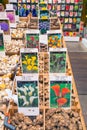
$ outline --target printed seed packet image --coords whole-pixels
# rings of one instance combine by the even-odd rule
[[[38,115],[39,113],[39,96],[38,92],[39,94],[38,85],[38,75],[32,76],[33,75],[29,76],[16,76],[17,93],[18,99],[18,111],[22,112],[26,115],[33,115],[31,116],[35,115]]]
[[[50,73],[58,73],[63,74],[61,73],[66,73],[66,48],[62,48],[61,50],[61,48],[57,48],[53,49],[54,48],[49,48],[50,54]]]
[[[33,49],[27,48],[25,49],[21,49],[21,62],[22,68],[22,72],[26,74],[38,73],[38,56],[37,55],[38,49]],[[30,50],[31,50],[31,51],[30,52]],[[32,51],[33,51],[33,52],[32,53]]]
[[[71,76],[50,76],[50,108],[61,108],[59,107],[66,108],[70,108],[71,106],[71,101],[72,87],[72,80]]]

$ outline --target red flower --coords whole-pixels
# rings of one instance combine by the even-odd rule
[[[68,93],[70,93],[70,90],[67,88],[63,88],[62,91],[62,96],[64,96]]]
[[[56,96],[59,96],[60,92],[60,86],[58,85],[54,85],[55,86],[52,86],[53,91],[54,90]]]
[[[67,103],[67,99],[65,98],[60,98],[56,100],[58,101],[57,102],[59,106],[62,106],[66,104]]]
[[[34,41],[34,37],[32,35],[31,40]]]

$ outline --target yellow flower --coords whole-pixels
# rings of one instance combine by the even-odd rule
[[[28,65],[27,68],[27,70],[32,70],[32,66],[30,65]]]
[[[29,58],[27,54],[25,57],[27,61],[28,57]]]
[[[31,59],[27,59],[28,66],[31,62]]]
[[[31,64],[33,67],[35,64],[35,62],[32,61]]]
[[[38,67],[37,66],[33,66],[33,70],[38,70]]]
[[[23,64],[27,65],[27,61],[22,61]]]
[[[33,56],[32,59],[34,62],[36,60],[36,56]]]
[[[58,38],[56,35],[55,38]]]

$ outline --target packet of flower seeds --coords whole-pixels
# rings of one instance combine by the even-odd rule
[[[5,36],[6,35],[10,35],[10,23],[8,18],[1,18],[0,16],[0,22],[1,30],[3,30]]]
[[[29,30],[28,32],[27,30],[25,35],[26,41],[26,47],[29,48],[37,48],[39,52],[40,44],[39,37],[40,31],[38,30]]]
[[[62,74],[64,75],[66,72],[66,53],[67,49],[65,48],[49,48],[50,56],[50,68],[49,66],[50,70],[50,73],[57,74],[61,75],[59,74],[63,75]]]
[[[60,48],[62,45],[62,40],[61,42],[62,34],[61,30],[49,30],[51,31],[47,31],[48,43],[48,51],[50,47],[51,48]]]
[[[33,48],[34,49],[30,48],[22,48],[20,51],[21,58],[21,62],[22,72],[24,74],[35,74],[36,73],[37,75],[38,71],[38,49],[36,48],[37,49]]]
[[[16,76],[16,83],[17,89],[18,105],[18,111],[19,113],[23,113],[25,115],[30,116],[34,116],[39,115],[39,96],[38,81],[38,75],[32,75],[34,76],[30,75],[32,76]]]
[[[71,101],[72,87],[72,77],[70,76],[59,76],[55,75],[57,76],[51,75],[50,76],[50,85],[49,89],[50,95],[50,108],[58,108],[62,107],[63,108],[69,108],[70,110],[71,105]]]
[[[6,10],[6,15],[10,22],[11,23],[9,24],[14,23],[16,22],[15,17],[15,10],[13,9],[6,9],[5,12]]]

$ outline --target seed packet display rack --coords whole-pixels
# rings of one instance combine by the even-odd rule
[[[46,64],[49,64],[49,53],[47,52],[40,52],[38,53],[39,59],[39,91],[40,89],[39,94],[40,97],[39,98],[40,102],[39,107],[41,112],[42,110],[43,116],[43,130],[46,130],[47,128],[47,112],[49,112],[51,110],[55,110],[55,113],[57,109],[58,110],[60,111],[60,108],[56,109],[49,109],[49,97],[48,95],[49,91],[48,87],[49,89],[49,68],[46,69],[46,65],[48,66],[50,66]],[[68,76],[72,76],[72,102],[71,111],[78,113],[80,117],[82,126],[83,128],[83,130],[86,130],[86,128],[84,120],[82,113],[82,108],[81,110],[80,102],[79,100],[77,91],[75,81],[74,79],[72,70],[68,54],[68,51],[67,53],[67,59],[66,63],[67,61],[66,65],[67,63],[66,74]],[[18,107],[15,105],[13,101],[11,101],[9,106],[9,110],[10,116],[13,116],[15,112],[16,112],[18,111]],[[63,37],[62,40],[64,49],[66,46],[66,44]],[[7,129],[6,126],[5,128]]]

